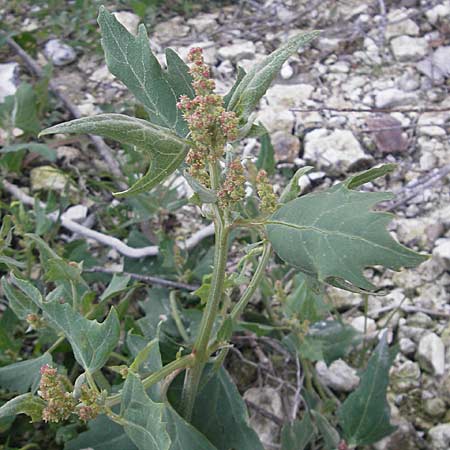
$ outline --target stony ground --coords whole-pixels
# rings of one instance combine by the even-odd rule
[[[357,1],[249,0],[209,13],[203,13],[187,20],[179,16],[159,23],[150,31],[151,46],[163,62],[163,48],[169,45],[185,57],[190,46],[201,46],[214,70],[220,91],[225,93],[234,81],[238,64],[247,70],[292,34],[315,28],[324,32],[311,48],[291,58],[261,103],[257,118],[271,131],[278,169],[276,179],[278,190],[286,183],[282,170],[312,165],[315,170],[300,180],[305,191],[328,186],[348,173],[383,162],[398,162],[396,173],[385,180],[369,185],[367,189],[386,188],[396,193],[396,198],[385,207],[397,214],[391,229],[402,243],[431,254],[432,258],[416,270],[393,274],[373,272],[373,276],[389,293],[385,296],[369,296],[366,332],[373,337],[382,329],[387,329],[390,337],[399,341],[400,351],[393,365],[389,398],[398,432],[374,446],[378,450],[410,450],[423,448],[446,450],[450,449],[450,183],[450,147],[449,138],[450,116],[450,0]],[[128,101],[123,88],[108,72],[101,56],[65,46],[64,42],[49,41],[39,54],[41,64],[49,57],[56,64],[55,81],[86,116],[100,111],[103,105]],[[364,331],[364,303],[361,296],[331,289],[328,296],[343,316],[358,329]],[[328,368],[320,363],[316,369],[327,384],[337,391],[351,390],[357,376],[346,363],[340,362]],[[252,388],[246,397],[276,415],[282,414],[281,401],[273,383],[263,377],[262,386]],[[16,66],[12,58],[1,69],[0,96],[14,91],[13,73]],[[74,147],[66,146],[58,149],[58,153],[83,171],[91,166]],[[254,415],[253,419],[270,448],[271,435],[277,432],[277,424]],[[139,19],[131,13],[121,11],[118,18],[135,33]],[[256,140],[248,139],[243,150],[244,157],[253,157],[259,152]],[[31,184],[43,182],[37,168]],[[32,29],[36,24],[26,22],[23,26]]]

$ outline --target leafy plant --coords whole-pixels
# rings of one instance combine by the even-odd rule
[[[152,288],[140,306],[146,315],[136,321],[129,317],[131,285],[129,276],[115,276],[99,299],[83,273],[83,265],[61,257],[41,238],[20,228],[16,218],[16,234],[39,253],[41,276],[32,280],[28,264],[10,257],[12,222],[7,220],[1,231],[3,256],[0,262],[11,270],[1,283],[11,310],[35,331],[38,345],[33,360],[17,361],[0,368],[0,386],[15,395],[0,408],[0,418],[26,413],[35,421],[59,422],[71,419],[88,422],[87,430],[65,444],[65,449],[158,450],[254,450],[263,448],[255,431],[249,426],[246,405],[223,365],[233,334],[245,329],[277,339],[299,363],[307,376],[303,406],[282,429],[282,450],[305,448],[314,441],[326,449],[349,448],[372,443],[392,432],[385,395],[393,353],[383,337],[369,361],[359,387],[338,407],[314,376],[313,361],[324,359],[328,363],[346,355],[360,341],[357,331],[337,320],[323,320],[330,315],[324,296],[324,284],[367,294],[378,290],[363,274],[365,268],[375,265],[397,270],[416,266],[427,258],[398,244],[385,229],[392,216],[372,209],[376,204],[389,198],[389,194],[357,191],[358,187],[395,169],[390,164],[358,174],[324,191],[300,196],[297,179],[310,168],[301,169],[277,199],[266,173],[274,171],[268,134],[254,121],[252,113],[284,62],[318,35],[316,31],[293,37],[246,74],[242,70],[234,87],[224,98],[214,93],[215,85],[199,48],[189,51],[190,68],[171,49],[166,50],[167,69],[162,68],[150,48],[145,28],[141,25],[138,36],[133,36],[103,7],[99,16],[104,51],[110,71],[128,87],[147,111],[149,121],[118,114],[103,114],[56,125],[41,132],[41,137],[57,133],[93,133],[136,148],[149,168],[142,176],[131,180],[131,187],[114,195],[148,200],[151,196],[141,197],[179,170],[195,192],[191,201],[200,206],[206,217],[215,223],[214,256],[195,269],[204,281],[193,297],[177,299],[177,292]],[[298,270],[289,296],[279,281],[272,287],[280,304],[264,321],[243,317],[256,290],[271,291],[270,282],[264,275],[274,253]],[[239,141],[250,135],[262,135],[262,153],[255,167],[250,161],[244,165],[238,155]],[[248,237],[246,251],[238,266],[239,274],[226,273],[231,242],[239,242],[238,230]],[[183,255],[160,244],[164,267],[174,267]],[[69,343],[74,358],[51,357]],[[247,196],[243,185],[253,186],[254,195]],[[115,308],[108,304],[117,298]]]

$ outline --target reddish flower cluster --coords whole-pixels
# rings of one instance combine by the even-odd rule
[[[67,420],[70,415],[74,410],[76,402],[71,393],[66,390],[62,381],[62,377],[58,374],[56,369],[49,366],[49,365],[45,365],[40,368],[41,376],[40,384],[38,393],[43,399],[47,401],[47,404],[43,411],[43,420],[47,422],[59,422],[63,420]]]
[[[227,141],[231,141],[237,138],[238,119],[234,112],[225,111],[223,104],[223,99],[220,95],[214,94],[215,82],[210,77],[210,69],[204,62],[202,48],[192,48],[189,53],[188,59],[192,64],[190,72],[193,78],[193,86],[196,96],[192,99],[184,95],[180,97],[177,107],[183,111],[183,115],[187,122],[191,133],[190,137],[195,146],[188,154],[187,162],[191,168],[191,175],[203,179],[206,173],[206,163],[208,158],[215,159],[222,155],[224,146]]]
[[[276,197],[273,191],[273,187],[271,185],[268,180],[267,174],[265,170],[260,170],[257,175],[256,180],[257,193],[261,201],[260,208],[262,212],[267,213],[272,213],[276,209],[277,201]]]
[[[225,180],[221,189],[218,194],[220,206],[227,207],[243,199],[245,195],[245,181],[244,170],[241,163],[236,159],[231,162],[228,168]]]
[[[96,393],[90,389],[86,384],[81,387],[81,394],[80,398],[81,404],[77,406],[76,411],[81,420],[86,421],[96,418],[101,411],[101,407],[98,403],[98,397]]]

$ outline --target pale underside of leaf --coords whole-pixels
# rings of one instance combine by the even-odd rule
[[[329,282],[334,279],[340,279],[348,282],[357,288],[372,292],[376,287],[365,278],[362,271],[368,266],[381,265],[396,270],[406,267],[413,267],[426,260],[427,256],[416,253],[397,243],[387,231],[386,227],[392,218],[391,214],[371,211],[370,208],[380,202],[391,198],[391,194],[359,192],[348,189],[342,184],[320,193],[310,194],[289,202],[281,208],[266,222],[269,238],[279,256],[305,273],[315,276],[322,282]]]
[[[297,51],[300,47],[305,46],[316,37],[320,34],[317,30],[312,32],[292,37],[287,42],[272,53],[263,61],[251,69],[242,79],[237,81],[238,84],[229,101],[227,109],[235,112],[246,121],[266,91],[286,60]]]
[[[135,146],[149,160],[149,168],[146,174],[142,177],[129,189],[115,194],[120,197],[147,191],[165,179],[178,168],[186,156],[189,146],[189,142],[177,136],[170,130],[143,120],[119,114],[102,114],[92,117],[87,117],[56,125],[43,131],[41,135],[60,133],[73,133],[77,134],[90,133],[113,139],[123,144]]]

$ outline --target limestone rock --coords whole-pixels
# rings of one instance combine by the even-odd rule
[[[433,251],[433,257],[437,259],[441,263],[444,268],[450,269],[450,238],[441,238],[436,241],[436,245]]]
[[[367,334],[369,334],[377,330],[377,327],[375,322],[373,319],[369,318],[366,319],[364,316],[360,316],[355,318],[351,321],[351,324],[355,329],[361,333],[364,333],[365,323],[367,328],[366,330]]]
[[[280,395],[274,388],[268,387],[249,388],[244,394],[244,399],[249,401],[257,405],[278,417],[283,417],[282,403]],[[279,431],[279,427],[272,421],[258,414],[252,414],[249,421],[251,426],[255,430],[263,444],[268,444],[273,442]]]
[[[415,36],[419,36],[419,27],[412,19],[408,18],[409,11],[404,8],[400,9],[397,9],[390,11],[387,17],[388,21],[386,28],[385,36],[389,39],[393,37],[404,35]]]
[[[363,165],[367,165],[373,160],[370,156],[365,154],[360,144],[351,131],[345,130],[337,130],[331,131],[324,128],[320,128],[306,133],[304,147],[305,149],[303,158],[309,163],[313,163],[320,169],[324,169],[336,174],[346,173],[348,171],[355,170]]]
[[[137,35],[138,31],[138,27],[141,20],[139,16],[131,12],[125,11],[114,12],[113,14],[118,21],[133,35]]]
[[[389,108],[393,107],[413,104],[417,103],[418,99],[417,94],[410,92],[405,92],[399,89],[395,88],[390,88],[383,90],[377,91],[375,94],[375,104],[377,108]]]
[[[234,43],[220,48],[218,54],[221,59],[226,59],[236,62],[248,58],[254,58],[256,51],[255,44],[251,41],[241,41]]]
[[[435,24],[450,17],[450,0],[446,0],[441,2],[432,8],[426,11],[425,14],[428,20],[431,24]]]
[[[434,427],[429,430],[428,435],[432,443],[433,450],[448,450],[450,447],[450,423],[443,423],[445,424],[440,424]]]
[[[338,392],[351,392],[359,385],[359,378],[356,374],[356,370],[350,367],[347,363],[340,359],[332,362],[328,368],[324,361],[318,361],[315,368],[319,377],[325,385]]]
[[[154,31],[157,36],[160,40],[165,41],[173,40],[177,38],[185,37],[190,31],[190,27],[185,24],[184,20],[181,16],[177,16],[167,21],[159,23],[155,26]]]
[[[260,110],[257,115],[257,120],[261,122],[266,128],[269,132],[273,133],[277,131],[283,131],[286,133],[291,133],[295,123],[295,119],[294,115],[291,111],[287,110],[281,110],[270,107],[265,107]]]
[[[286,109],[293,108],[302,104],[305,100],[309,99],[315,88],[311,85],[307,84],[300,84],[284,85],[276,84],[267,90],[265,97],[270,106],[281,109]]]
[[[216,30],[218,25],[216,20],[218,15],[209,13],[200,14],[195,17],[188,20],[188,24],[194,28],[196,32],[201,33],[206,33],[208,34]]]
[[[399,393],[403,392],[407,392],[412,389],[416,388],[420,386],[421,371],[419,365],[415,362],[408,360],[397,366],[393,367],[390,372],[391,381],[394,391]]]
[[[41,190],[47,190],[62,191],[65,187],[69,180],[67,176],[58,170],[51,166],[41,166],[32,169],[30,175],[31,185],[32,191]]]
[[[14,62],[6,63],[0,64],[0,103],[2,103],[7,96],[14,95],[17,89],[17,73],[19,68],[19,64]]]
[[[430,372],[435,375],[439,376],[444,374],[445,366],[445,348],[441,338],[434,333],[428,333],[420,339],[417,352],[417,358],[422,368]]]
[[[391,40],[391,48],[393,53],[395,57],[398,61],[417,61],[425,57],[428,51],[428,44],[425,38],[418,38],[404,35],[396,37]]]
[[[44,51],[45,56],[56,66],[63,66],[67,65],[71,63],[75,60],[77,56],[75,50],[70,46],[64,43],[58,39],[51,39],[45,44]]]
[[[432,56],[418,62],[416,68],[421,72],[437,83],[442,83],[444,79],[450,76],[450,46],[443,46],[435,50]]]

